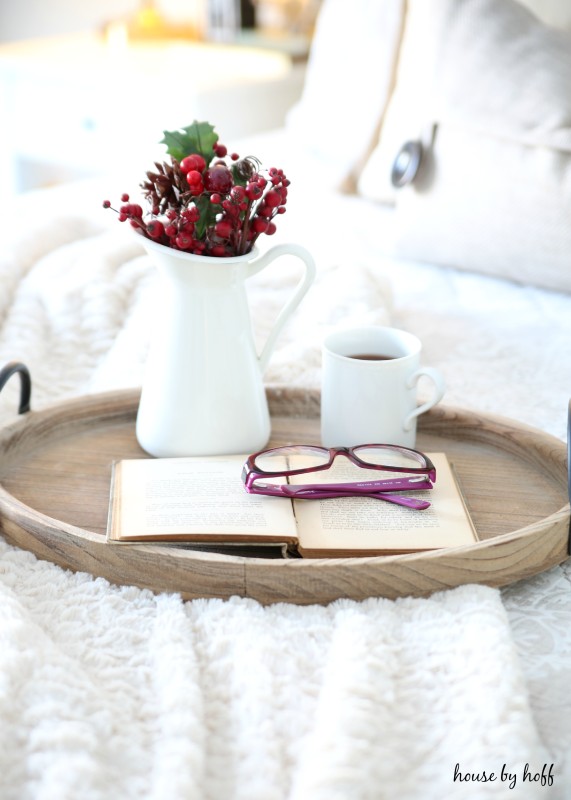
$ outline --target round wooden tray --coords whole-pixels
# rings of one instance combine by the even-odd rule
[[[136,441],[134,427],[139,394],[129,391],[90,396],[27,415],[0,431],[0,526],[8,541],[69,569],[85,571],[119,584],[132,584],[158,591],[180,592],[185,598],[247,596],[263,602],[326,603],[341,598],[420,596],[466,583],[482,583],[498,587],[543,570],[566,559],[569,533],[566,446],[552,436],[498,417],[484,417],[439,405],[421,418],[417,446],[428,452],[445,451],[453,462],[481,542],[474,545],[415,554],[367,558],[283,560],[220,554],[162,545],[108,546],[105,539],[112,462],[121,458],[145,457]],[[292,390],[269,390],[273,445],[295,442],[319,442],[319,394]]]

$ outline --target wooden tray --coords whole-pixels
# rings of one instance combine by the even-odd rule
[[[482,583],[497,587],[531,575],[566,559],[569,533],[566,448],[562,442],[539,431],[496,417],[483,417],[439,405],[421,418],[417,447],[429,451],[444,450],[453,460],[481,541],[477,544],[427,553],[372,558],[287,560],[227,555],[160,545],[108,546],[105,535],[112,461],[120,458],[145,456],[135,440],[134,424],[139,394],[129,391],[91,396],[26,415],[0,432],[0,526],[10,542],[64,567],[85,571],[113,582],[181,593],[185,598],[247,596],[263,602],[324,603],[340,598],[419,596],[465,583]],[[313,392],[268,391],[272,421],[272,444],[319,441],[319,396]]]

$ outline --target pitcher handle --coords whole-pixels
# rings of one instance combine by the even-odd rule
[[[22,362],[8,362],[0,371],[0,392],[14,373],[19,373],[20,377],[20,400],[18,410],[19,415],[30,411],[31,385],[31,377],[28,369]]]
[[[274,349],[275,343],[284,326],[307,292],[316,276],[316,267],[313,257],[303,246],[295,244],[281,244],[273,247],[257,259],[248,265],[248,276],[254,275],[278,257],[285,255],[290,255],[299,258],[305,265],[304,273],[291,297],[280,312],[259,357],[260,369],[264,372]]]

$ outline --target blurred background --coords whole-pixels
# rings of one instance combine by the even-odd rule
[[[288,111],[301,95],[307,57],[320,0],[80,0],[0,0],[0,201],[27,190],[116,171],[126,174],[152,165],[153,158],[165,156],[159,143],[163,130],[181,127],[197,119],[213,122],[220,137],[230,148],[234,139],[282,126]]]

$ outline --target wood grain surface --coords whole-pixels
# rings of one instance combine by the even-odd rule
[[[175,591],[187,598],[249,596],[262,602],[325,603],[341,598],[420,596],[469,582],[500,586],[537,573],[567,558],[569,527],[569,507],[567,497],[567,455],[564,443],[544,433],[498,417],[477,415],[440,405],[421,418],[417,446],[426,451],[445,451],[453,464],[481,541],[474,545],[409,555],[338,559],[277,559],[215,553],[177,546],[153,545],[108,545],[105,540],[112,461],[122,458],[145,457],[134,436],[138,393],[125,391],[87,397],[28,414],[0,431],[0,527],[7,540],[63,567],[88,572],[118,584],[132,584],[158,591]],[[319,443],[319,394],[270,387],[268,395],[272,417],[272,445],[300,442]]]

